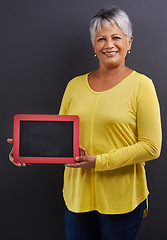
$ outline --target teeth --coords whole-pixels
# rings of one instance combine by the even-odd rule
[[[114,51],[116,52],[106,53],[103,54],[110,55],[114,55],[118,52]]]

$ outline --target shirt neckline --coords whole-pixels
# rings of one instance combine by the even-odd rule
[[[128,76],[123,79],[123,80],[113,87],[107,90],[98,92],[99,91],[94,91],[90,86],[88,81],[88,77],[91,72],[87,73],[86,76],[86,83],[89,90],[95,94],[101,94],[106,93],[110,91],[111,91],[116,88],[120,85],[128,78],[132,76],[136,71],[134,69]]]

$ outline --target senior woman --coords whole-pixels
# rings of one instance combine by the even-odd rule
[[[77,159],[77,164],[67,164],[65,168],[63,194],[66,206],[65,213],[67,240],[135,240],[141,223],[142,217],[146,215],[148,206],[147,202],[148,192],[145,170],[145,162],[156,158],[160,155],[161,141],[161,126],[159,105],[153,83],[149,78],[125,66],[125,60],[126,56],[130,51],[133,39],[131,21],[125,12],[116,6],[110,9],[101,9],[93,18],[90,25],[91,40],[95,51],[95,55],[99,60],[99,69],[73,79],[68,84],[62,102],[59,114],[66,115],[78,115],[80,119],[80,155]],[[12,152],[9,159],[13,161]]]
[[[63,193],[66,205],[66,228],[68,240],[83,239],[130,240],[135,239],[143,216],[147,211],[147,205],[148,191],[144,166],[146,161],[154,159],[158,157],[160,153],[161,143],[161,127],[159,106],[155,90],[152,82],[148,77],[130,69],[124,65],[126,56],[130,51],[133,39],[132,34],[132,26],[129,18],[125,12],[117,7],[113,8],[99,11],[93,18],[90,25],[90,34],[95,53],[99,60],[99,69],[81,76],[75,78],[68,83],[61,105],[60,114],[77,114],[80,118],[80,144],[82,147],[83,156],[77,158],[78,163],[69,165],[65,168]]]

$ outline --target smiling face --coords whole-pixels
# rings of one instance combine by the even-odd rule
[[[110,24],[109,28],[107,28],[103,26],[101,26],[101,30],[96,32],[94,40],[94,50],[98,58],[100,63],[100,67],[109,68],[113,68],[123,66],[125,66],[125,58],[127,54],[127,51],[130,50],[133,39],[133,37],[132,36],[128,42],[127,41],[127,37],[117,25],[115,23],[114,25]]]

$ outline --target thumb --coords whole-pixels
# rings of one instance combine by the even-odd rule
[[[78,156],[80,157],[76,157],[75,160],[78,162],[83,162],[87,160],[87,156]]]
[[[13,143],[13,139],[7,139],[8,144],[9,143]]]

